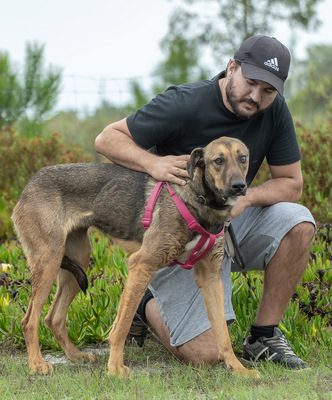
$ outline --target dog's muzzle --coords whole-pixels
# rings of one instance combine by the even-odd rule
[[[231,181],[230,187],[230,191],[231,191],[233,196],[236,196],[245,195],[246,193],[247,186],[244,180],[238,179],[240,180],[235,180]]]

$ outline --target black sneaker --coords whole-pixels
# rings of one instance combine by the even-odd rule
[[[309,364],[298,357],[296,355],[293,351],[279,328],[275,328],[275,335],[269,338],[265,337],[262,337],[252,344],[249,343],[249,336],[244,340],[243,347],[243,358],[247,360],[257,361],[260,360],[265,360],[280,364],[289,369],[303,369],[310,368]]]
[[[145,338],[146,338],[148,331],[148,324],[143,321],[141,316],[137,313],[136,313],[134,317],[133,321],[126,339],[126,344],[133,345],[135,344],[141,347],[143,346]]]

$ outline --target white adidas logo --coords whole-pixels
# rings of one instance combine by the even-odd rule
[[[278,62],[278,60],[275,56],[275,58],[265,61],[264,64],[265,65],[274,69],[277,71],[279,71]]]

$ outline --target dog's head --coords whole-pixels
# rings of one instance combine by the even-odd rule
[[[224,198],[235,197],[246,194],[247,185],[246,184],[246,175],[248,171],[249,163],[249,149],[239,140],[234,138],[222,137],[213,141],[204,148],[197,148],[192,151],[191,157],[187,163],[187,170],[194,184],[201,184],[208,187],[217,197]]]

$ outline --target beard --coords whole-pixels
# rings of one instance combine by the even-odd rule
[[[255,102],[250,98],[238,98],[235,93],[235,88],[233,82],[233,75],[226,87],[226,94],[227,100],[237,118],[244,120],[247,120],[256,115],[263,113],[267,109],[261,109],[259,103]],[[241,108],[241,104],[247,104],[254,107],[254,111],[246,111]]]

